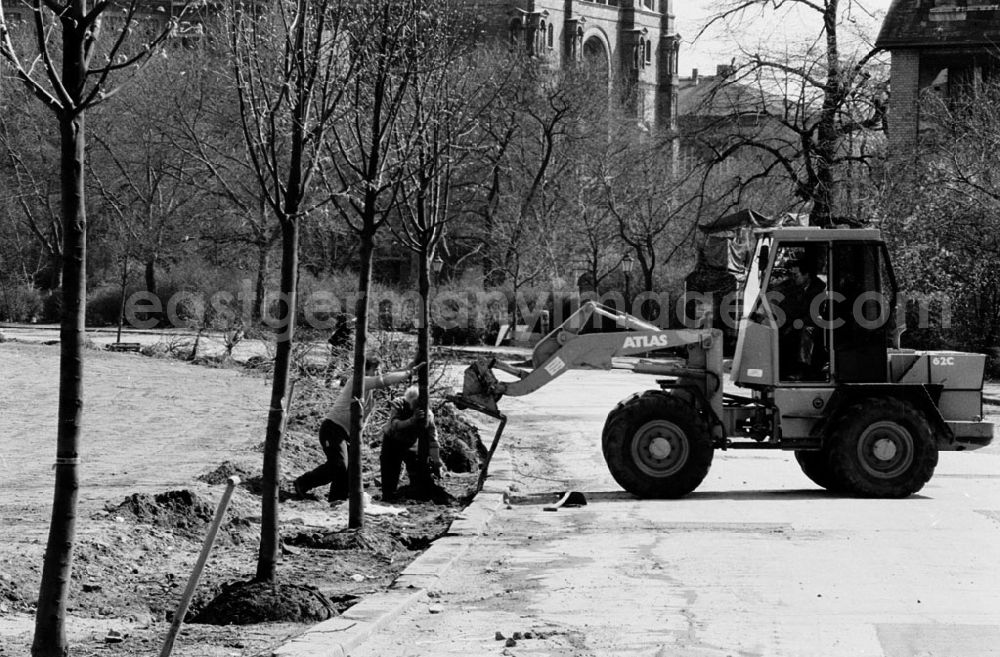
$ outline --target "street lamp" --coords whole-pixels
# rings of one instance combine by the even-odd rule
[[[630,312],[631,308],[630,299],[630,275],[634,262],[634,261],[630,253],[626,253],[621,263],[623,272],[625,277],[625,296],[626,312]]]
[[[431,267],[434,274],[434,282],[437,286],[439,283],[440,274],[444,266],[444,262],[439,254],[432,259],[431,263]]]

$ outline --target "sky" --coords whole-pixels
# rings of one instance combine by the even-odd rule
[[[775,12],[771,9],[746,15],[751,19],[740,25],[733,25],[730,33],[724,28],[714,28],[696,41],[693,40],[712,14],[712,9],[726,0],[672,0],[677,29],[682,38],[678,72],[682,78],[690,76],[693,68],[698,68],[701,74],[714,74],[717,65],[728,63],[734,56],[740,59],[740,47],[752,53],[762,48],[796,50],[819,34],[818,13],[808,10]],[[859,0],[871,14],[859,11],[852,12],[853,22],[845,26],[844,33],[849,26],[858,36],[848,35],[853,43],[862,44],[875,38],[891,0]],[[841,0],[841,5],[847,5],[849,0]]]

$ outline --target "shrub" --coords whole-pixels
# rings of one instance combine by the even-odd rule
[[[431,326],[431,337],[435,345],[481,345],[486,341],[489,328],[478,328],[473,326],[467,327],[459,327],[443,328],[435,324]],[[492,332],[495,338],[496,331]]]
[[[62,293],[61,289],[49,290],[42,300],[42,305],[40,321],[47,323],[51,323],[60,322],[62,315]]]
[[[8,287],[4,287],[0,292],[0,320],[12,322],[32,322],[37,320],[43,309],[43,302],[41,294],[33,286],[26,284],[21,284]]]
[[[116,286],[101,286],[91,292],[87,300],[86,321],[88,326],[112,326],[117,325],[120,311],[120,288]],[[137,290],[134,288],[126,288],[126,299]]]

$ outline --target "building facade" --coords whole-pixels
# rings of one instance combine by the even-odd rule
[[[1000,5],[982,0],[893,0],[875,45],[891,53],[890,95],[888,128],[890,154],[895,158],[905,158],[914,153],[919,142],[921,125],[920,98],[924,91],[933,88],[949,99],[974,92],[979,85],[1000,80]]]
[[[609,87],[622,90],[627,106],[644,126],[662,131],[676,131],[677,103],[677,60],[681,38],[676,34],[671,0],[478,0],[477,4],[489,31],[524,49],[526,53],[555,68],[576,63],[606,69]]]

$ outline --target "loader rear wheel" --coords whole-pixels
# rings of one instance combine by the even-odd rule
[[[830,443],[830,459],[831,471],[837,486],[847,493],[861,497],[884,498],[902,498],[918,492],[932,476],[938,460],[938,453],[929,424],[922,412],[910,403],[894,398],[874,398],[851,406],[840,416],[834,426]]]
[[[829,453],[827,449],[816,451],[809,451],[799,450],[795,451],[795,457],[803,473],[812,481],[821,487],[835,492],[840,490],[832,473],[829,460]]]
[[[619,404],[608,416],[602,438],[604,456],[613,477],[627,491],[644,498],[679,498],[691,492],[702,482],[710,467],[713,455],[713,447],[707,424],[699,411],[686,401],[659,391],[649,391],[632,397]]]

